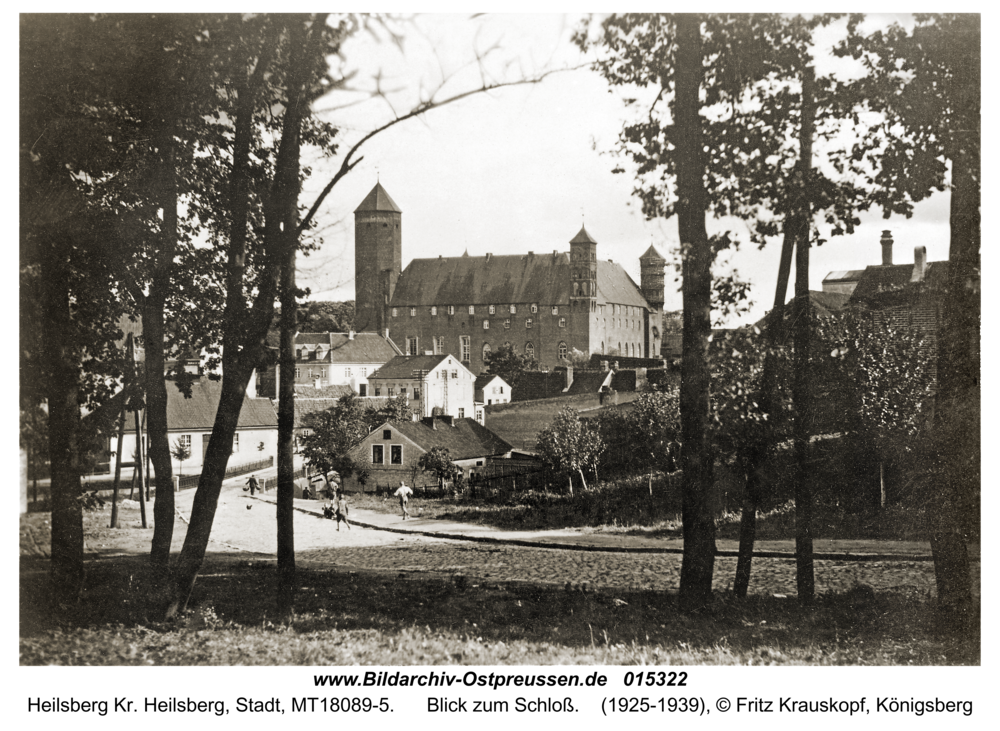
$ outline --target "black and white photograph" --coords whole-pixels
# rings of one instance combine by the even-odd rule
[[[266,725],[285,719],[462,725],[484,711],[517,723],[744,723],[765,712],[768,723],[909,723],[926,716],[968,725],[992,716],[981,674],[981,19],[977,13],[244,13],[21,13],[19,17],[19,420],[18,716],[27,723]],[[924,685],[910,686],[888,668],[923,668]],[[112,686],[74,667],[117,666]],[[842,666],[883,669],[870,676],[834,674]]]

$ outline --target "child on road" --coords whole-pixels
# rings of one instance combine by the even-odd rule
[[[337,498],[335,515],[337,522],[337,531],[340,532],[340,523],[343,522],[348,528],[350,530],[351,526],[348,520],[348,514],[349,510],[345,496],[341,493]]]
[[[409,515],[407,508],[409,495],[412,495],[412,490],[402,481],[400,481],[400,486],[393,494],[399,498],[404,521]]]

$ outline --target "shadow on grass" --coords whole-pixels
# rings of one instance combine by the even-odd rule
[[[742,600],[722,594],[699,616],[678,613],[674,594],[644,591],[592,591],[547,586],[477,582],[467,577],[314,570],[298,570],[297,615],[291,626],[274,626],[275,563],[216,553],[208,557],[184,617],[177,623],[160,622],[163,594],[151,589],[144,557],[110,557],[88,563],[87,588],[78,605],[61,612],[47,605],[47,561],[22,558],[20,603],[21,665],[134,664],[273,665],[364,664],[401,665],[444,664],[693,664],[938,665],[979,663],[979,630],[957,634],[936,628],[932,603],[911,593],[876,593],[864,587],[840,594],[823,596],[811,607],[801,607],[794,598],[757,596]]]

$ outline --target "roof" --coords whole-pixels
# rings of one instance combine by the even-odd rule
[[[376,185],[364,199],[359,206],[355,209],[355,213],[362,212],[384,211],[401,213],[401,211],[379,182]]]
[[[576,370],[573,375],[573,380],[569,388],[566,392],[567,395],[584,394],[593,394],[598,393],[603,386],[609,385],[613,375],[613,371],[592,371]]]
[[[334,407],[338,404],[338,399],[334,398],[310,398],[296,397],[294,401],[294,428],[298,429],[304,426],[305,417],[311,414],[321,412]]]
[[[452,460],[468,459],[486,456],[504,454],[512,450],[512,446],[493,432],[470,418],[454,418],[449,421],[439,417],[413,422],[391,422],[383,426],[390,426],[428,452],[435,447],[447,448]],[[373,433],[382,429],[381,425]]]
[[[294,392],[296,399],[302,398],[307,399],[331,399],[336,400],[354,392],[351,386],[347,385],[330,385],[318,388],[307,384],[294,384]]]
[[[865,270],[842,270],[829,272],[823,280],[824,283],[829,282],[843,282],[856,281],[860,279]]]
[[[571,244],[582,243],[590,243],[595,244],[597,243],[586,230],[583,225],[580,230],[570,241]]]
[[[870,266],[865,269],[850,299],[851,305],[869,302],[889,293],[898,293],[906,291],[916,292],[917,288],[911,288],[910,283],[914,268],[913,264]],[[923,280],[920,286],[932,289],[942,288],[947,284],[948,261],[927,263]]]
[[[654,245],[650,245],[646,252],[640,257],[640,261],[645,260],[649,260],[666,261],[666,260],[659,251]]]
[[[461,365],[456,356],[440,355],[396,356],[386,363],[375,372],[368,376],[368,380],[383,378],[408,379],[414,378],[414,371],[431,371],[448,358],[455,357],[456,364]]]
[[[209,431],[213,429],[222,389],[222,382],[200,377],[191,383],[191,398],[186,398],[171,380],[167,379],[167,423],[169,432],[188,431]],[[256,428],[277,429],[277,417],[271,401],[266,398],[251,398],[245,395],[236,430]],[[107,431],[106,426],[110,424],[112,431],[124,397],[124,390],[113,397],[95,412],[94,418],[102,431]]]
[[[487,374],[482,374],[476,377],[475,384],[475,390],[480,391],[490,384],[493,380],[498,379],[508,386],[507,382],[502,379],[502,377],[496,374],[486,373]]]
[[[339,333],[325,332],[323,333],[300,333],[296,335],[296,346],[323,346],[323,355],[315,362],[342,363],[348,364],[357,363],[384,363],[401,353],[396,346],[380,334],[370,332],[354,333],[353,339],[349,333]]]
[[[473,305],[532,303],[544,305],[569,305],[572,279],[568,253],[536,254],[523,255],[442,257],[431,259],[413,259],[401,274],[392,298],[392,306]],[[650,308],[639,288],[620,265],[609,261],[597,261],[597,304],[613,303],[646,308]]]

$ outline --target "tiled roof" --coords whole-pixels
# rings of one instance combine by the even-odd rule
[[[470,418],[453,418],[450,425],[447,420],[438,418],[412,422],[393,422],[386,425],[395,429],[428,452],[435,447],[447,448],[452,459],[456,460],[503,454],[511,450],[512,446],[493,432]],[[378,432],[382,426],[372,432]]]
[[[355,210],[355,212],[385,211],[401,213],[401,211],[381,185],[382,184],[378,183],[376,185]]]
[[[348,333],[327,333],[299,333],[296,337],[296,346],[322,346],[322,357],[314,362],[341,363],[366,363],[379,364],[384,363],[400,353],[399,349],[380,334],[367,332],[355,333],[352,339]],[[315,347],[307,350],[314,351]]]
[[[400,276],[392,300],[392,306],[473,305],[536,303],[542,305],[569,305],[572,282],[568,253],[540,254],[491,256],[468,256],[412,260]],[[598,260],[597,265],[597,304],[612,303],[649,308],[639,288],[619,264]]]
[[[645,260],[649,260],[666,261],[666,260],[655,246],[656,245],[650,245],[646,252],[640,257],[640,261]]]
[[[823,280],[824,283],[829,282],[842,282],[855,281],[859,280],[865,270],[842,270],[829,272]]]
[[[914,266],[912,263],[902,265],[870,266],[865,269],[849,300],[851,304],[866,303],[883,295],[902,292],[909,289]],[[943,288],[947,282],[948,261],[927,263],[922,286],[931,289]],[[914,287],[913,292],[917,291]]]
[[[586,230],[583,225],[580,230],[570,241],[571,244],[578,243],[591,243],[595,244],[597,243]]]
[[[350,385],[331,385],[318,388],[307,384],[294,384],[294,391],[296,398],[319,399],[339,399],[354,392]]]
[[[310,398],[296,397],[294,403],[294,428],[298,429],[303,427],[303,421],[307,415],[324,411],[337,405],[339,399],[331,398]]]
[[[413,371],[429,371],[435,368],[449,357],[454,357],[456,364],[461,365],[456,356],[442,355],[420,355],[416,356],[397,356],[378,369],[375,373],[368,376],[368,380],[383,378],[408,379],[413,378]]]
[[[482,374],[477,376],[475,382],[475,390],[480,391],[487,387],[494,379],[500,379],[505,384],[509,386],[501,377],[495,374]]]

